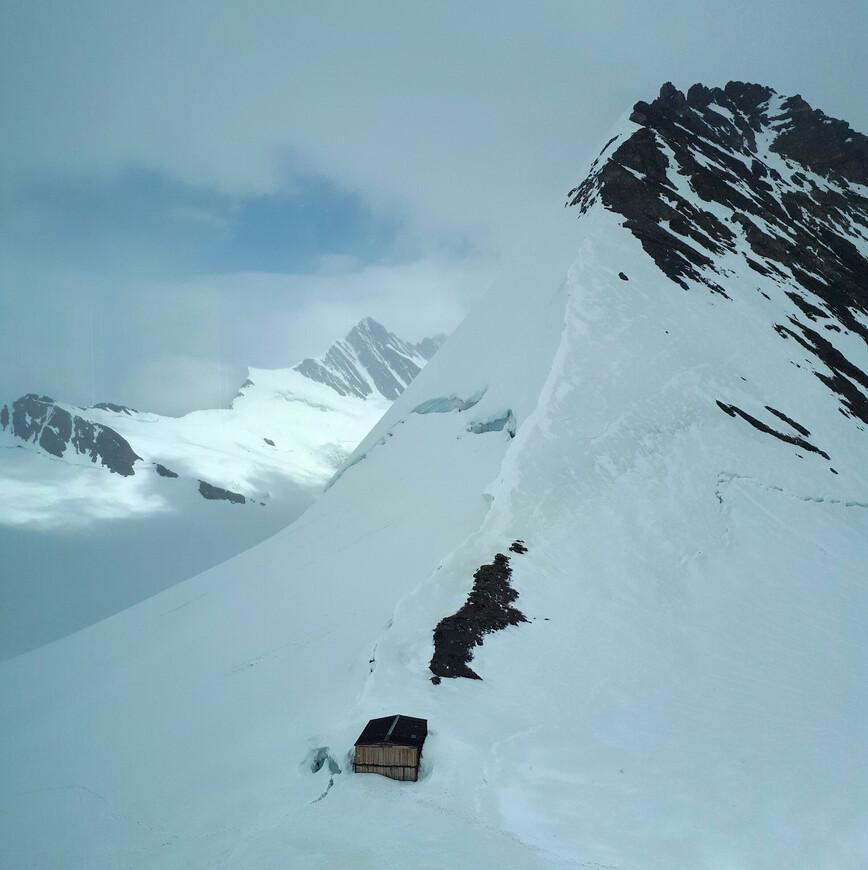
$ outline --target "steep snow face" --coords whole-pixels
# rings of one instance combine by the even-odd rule
[[[8,866],[257,867],[464,867],[483,862],[509,868],[864,867],[868,858],[868,781],[864,761],[868,698],[863,666],[868,650],[868,472],[863,421],[846,409],[821,360],[773,328],[793,316],[791,293],[811,292],[745,244],[714,255],[715,275],[683,273],[674,281],[621,212],[606,204],[603,185],[578,209],[556,210],[542,238],[484,299],[360,445],[330,489],[294,524],[248,552],[89,629],[0,666],[0,856]],[[508,586],[493,593],[522,613],[472,647],[472,679],[431,672],[435,628],[453,614],[485,611],[472,592],[482,566],[501,565],[509,554]],[[419,783],[351,773],[350,747],[369,718],[399,713],[429,720]],[[850,364],[865,371],[864,346],[843,315],[810,299],[838,329]],[[695,212],[714,208],[686,183],[677,190]],[[623,144],[649,128],[626,119],[615,140]],[[865,256],[863,244],[833,219],[831,224]]]
[[[30,394],[0,408],[0,544],[6,563],[0,623],[0,659],[86,626],[254,545],[289,523],[313,502],[332,475],[392,402],[381,392],[373,391],[365,398],[308,378],[296,369],[253,370],[230,408],[197,411],[175,419],[107,403],[84,409]],[[346,337],[364,353],[366,346],[353,336],[375,336],[384,357],[391,348],[406,349],[406,357],[393,350],[392,365],[405,379],[386,392],[398,394],[426,360],[374,321],[366,318]],[[370,366],[382,382],[393,370]],[[434,339],[424,346],[436,351]]]

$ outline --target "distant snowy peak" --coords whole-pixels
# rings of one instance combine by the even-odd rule
[[[842,414],[868,424],[868,194],[868,137],[812,108],[799,96],[786,98],[761,85],[730,82],[723,89],[694,84],[686,95],[667,82],[653,103],[636,102],[626,129],[608,141],[586,179],[570,192],[567,203],[585,213],[596,200],[618,214],[662,272],[685,290],[704,285],[720,299],[730,300],[747,285],[766,298],[776,294],[785,308],[768,325],[789,346],[791,357],[803,357],[812,373],[838,395]],[[750,416],[723,403],[721,407],[732,415]]]
[[[369,316],[355,326],[343,340],[337,342],[319,359],[307,358],[294,368],[307,378],[330,387],[342,396],[354,396],[364,399],[376,394],[390,400],[396,399],[416,376],[445,340],[445,336],[438,335],[414,345],[403,341]]]
[[[68,453],[83,456],[115,473],[125,476],[133,476],[135,462],[140,459],[126,439],[113,429],[74,413],[46,396],[27,394],[14,401],[10,406],[4,404],[0,410],[0,430],[7,431],[23,441],[38,444],[45,452],[62,459]]]
[[[441,335],[414,345],[403,341],[368,317],[318,360],[306,360],[294,369],[252,370],[230,409],[197,410],[180,417],[166,417],[103,401],[86,409],[30,392],[0,407],[0,444],[61,461],[45,474],[69,474],[60,466],[77,466],[81,473],[94,468],[133,480],[131,486],[152,490],[153,499],[136,502],[146,511],[157,503],[167,506],[177,501],[178,492],[192,485],[206,501],[273,503],[288,493],[291,504],[297,504],[299,491],[308,500],[318,493],[351,452],[444,341]],[[2,472],[23,461],[17,451],[2,453]],[[66,513],[56,510],[51,518],[65,521]],[[118,489],[117,494],[129,508],[129,499]],[[20,512],[8,509],[17,523]],[[143,470],[149,480],[142,484]]]

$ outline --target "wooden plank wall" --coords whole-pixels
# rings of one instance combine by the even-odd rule
[[[418,750],[413,747],[378,745],[365,745],[356,747],[355,752],[355,759],[357,763],[366,764],[383,765],[416,766],[418,762]]]
[[[382,745],[368,745],[355,747],[354,771],[358,773],[374,773],[386,776],[390,778],[405,781],[417,781],[418,775],[418,750],[413,747],[401,747]]]

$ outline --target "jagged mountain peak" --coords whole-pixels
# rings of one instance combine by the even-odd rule
[[[337,342],[319,359],[307,358],[295,366],[295,370],[312,380],[329,386],[342,396],[349,395],[364,399],[376,394],[390,400],[397,398],[415,377],[445,339],[442,335],[424,339],[419,345],[405,342],[371,317],[366,317],[353,327],[343,340]]]
[[[390,334],[383,325],[370,316],[366,316],[359,321],[350,331],[349,335],[356,333],[373,337],[377,337],[381,340],[386,339]]]
[[[823,175],[833,175],[861,185],[868,184],[868,137],[855,131],[845,122],[828,116],[820,110],[815,110],[798,94],[792,97],[781,97],[771,88],[760,84],[731,81],[722,88],[710,88],[700,83],[693,84],[685,94],[668,81],[662,86],[658,97],[651,104],[641,101],[634,105],[630,120],[643,126],[659,130],[676,121],[691,130],[735,148],[745,144],[752,151],[756,151],[755,133],[771,128],[777,134],[770,149]]]
[[[778,294],[784,310],[768,324],[788,346],[787,354],[808,354],[809,370],[839,396],[841,412],[868,424],[868,376],[863,358],[868,328],[868,138],[810,106],[799,96],[786,98],[761,85],[730,81],[723,89],[694,84],[685,94],[666,82],[654,102],[636,102],[627,128],[611,139],[581,185],[571,191],[567,202],[585,213],[596,200],[619,216],[657,266],[684,291],[703,286],[720,298],[731,301],[734,293]]]

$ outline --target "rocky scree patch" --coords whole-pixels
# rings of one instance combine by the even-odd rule
[[[498,552],[492,563],[481,566],[474,575],[474,585],[464,605],[455,613],[441,620],[433,631],[434,653],[429,665],[434,685],[439,684],[442,678],[464,677],[478,680],[482,678],[468,666],[473,657],[473,648],[482,644],[485,635],[529,620],[512,604],[519,595],[510,585],[512,570],[508,556]],[[510,550],[521,555],[528,550],[519,539],[511,545]]]

